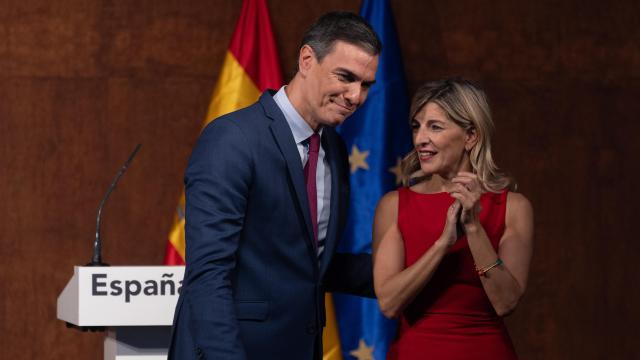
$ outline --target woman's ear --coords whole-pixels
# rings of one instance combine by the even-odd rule
[[[477,143],[478,141],[477,131],[476,130],[474,126],[466,131],[465,144],[465,150],[467,151],[471,151]]]

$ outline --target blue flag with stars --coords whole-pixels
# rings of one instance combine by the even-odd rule
[[[346,230],[338,251],[345,252],[371,252],[372,228],[376,205],[383,194],[400,186],[400,159],[411,149],[411,137],[408,122],[409,103],[401,55],[390,5],[387,0],[364,0],[359,14],[369,22],[379,36],[383,45],[376,76],[376,82],[371,88],[365,104],[337,129],[347,144],[351,169],[351,200],[349,218]],[[341,294],[334,294],[335,307],[344,359],[367,359],[383,360],[396,331],[398,322],[386,319],[381,313],[376,300]]]

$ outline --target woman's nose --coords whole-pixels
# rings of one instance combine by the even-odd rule
[[[421,126],[422,127],[418,128],[415,136],[415,143],[416,145],[423,144],[428,144],[430,141],[429,135],[427,131]]]

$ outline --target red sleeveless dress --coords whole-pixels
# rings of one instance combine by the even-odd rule
[[[403,313],[398,334],[389,351],[388,360],[432,359],[461,360],[465,359],[482,360],[517,359],[512,343],[501,318],[497,316],[482,286],[465,236],[461,236],[448,251],[431,279]],[[444,228],[447,210],[454,200],[448,193],[421,194],[404,187],[399,189],[398,225],[404,241],[405,251],[405,266],[410,266],[420,258],[440,236]],[[505,226],[507,190],[499,194],[487,193],[481,197],[480,221],[496,251]]]

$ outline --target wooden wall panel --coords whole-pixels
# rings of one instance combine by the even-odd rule
[[[100,359],[103,335],[68,330],[55,317],[55,301],[76,265],[89,261],[97,204],[120,166],[137,142],[144,146],[105,208],[103,221],[104,259],[112,264],[161,264],[186,162],[194,143],[241,6],[239,0],[156,1],[0,0],[0,257],[0,359]],[[537,1],[451,2],[393,0],[393,6],[411,92],[426,80],[458,74],[479,81],[488,91],[497,129],[494,146],[498,164],[514,175],[536,209],[536,247],[529,288],[517,311],[506,321],[522,359],[624,359],[637,357],[633,335],[639,316],[640,289],[635,258],[640,248],[634,237],[638,141],[637,115],[640,111],[640,31],[638,2]],[[360,1],[268,0],[284,74],[292,77],[299,41],[305,28],[323,12],[333,9],[358,11]]]

